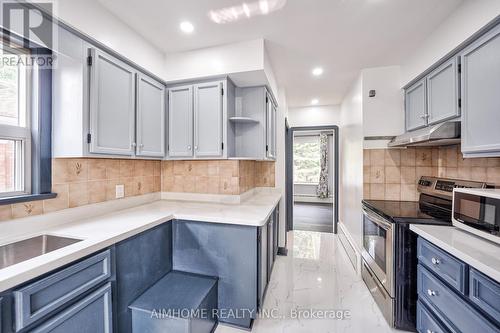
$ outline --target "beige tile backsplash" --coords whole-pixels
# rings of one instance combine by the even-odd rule
[[[118,159],[66,158],[52,160],[52,189],[58,196],[53,199],[20,203],[0,206],[0,220],[5,220],[42,214],[79,206],[107,201],[115,199],[115,186],[123,183],[125,190],[125,197],[133,196],[162,191],[222,194],[241,194],[255,187],[275,187],[274,162],[262,161],[221,160],[199,161],[163,161]]]
[[[418,201],[417,183],[421,176],[435,176],[467,180],[484,181],[496,186],[500,186],[500,158],[485,158],[463,159],[459,145],[444,147],[396,149],[364,149],[364,198],[376,200],[397,200]]]

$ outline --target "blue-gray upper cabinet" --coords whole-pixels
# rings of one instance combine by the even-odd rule
[[[267,92],[266,101],[266,125],[267,123],[266,130],[266,157],[269,159],[276,159],[276,115],[277,109],[270,94]]]
[[[457,58],[454,57],[439,67],[427,76],[427,104],[428,124],[431,125],[450,119],[455,118],[460,116],[460,109],[458,103],[458,84],[459,76],[457,62]]]
[[[187,85],[185,86],[180,86],[169,89],[169,93],[168,122],[169,126],[168,135],[168,153],[169,157],[193,157],[193,85]]]
[[[405,102],[406,124],[406,130],[409,131],[421,128],[427,126],[427,120],[428,114],[427,114],[426,91],[426,80],[422,79],[416,83],[405,90]]]
[[[163,157],[165,154],[165,129],[166,125],[165,102],[165,88],[163,84],[143,74],[137,74],[137,110],[136,115],[137,131],[137,140],[136,155],[148,157]]]
[[[91,153],[118,155],[133,155],[135,151],[135,108],[136,96],[135,92],[136,70],[130,66],[108,54],[95,48],[91,48],[89,61],[90,67],[90,132],[91,136],[90,149]]]
[[[500,26],[497,26],[461,52],[460,57],[462,66],[461,83],[462,113],[462,151],[466,157],[491,156],[500,156],[500,119],[499,115],[500,107]]]
[[[109,333],[113,333],[112,306],[112,293],[111,282],[107,284],[84,298],[72,306],[56,315],[38,327],[30,331],[34,333],[59,333],[76,332]]]
[[[194,85],[194,138],[195,142],[194,147],[194,153],[195,157],[212,158],[218,158],[223,156],[223,81],[217,81]]]

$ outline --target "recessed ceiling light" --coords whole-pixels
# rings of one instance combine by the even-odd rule
[[[312,74],[315,76],[319,76],[323,74],[323,68],[321,67],[317,67],[312,70]]]
[[[311,101],[311,105],[317,105],[319,102],[319,100],[317,99],[312,99]]]
[[[269,4],[267,0],[260,0],[259,3],[259,7],[261,11],[261,13],[265,15],[269,13]]]
[[[180,28],[183,32],[188,34],[193,32],[194,31],[194,27],[193,24],[187,21],[184,21],[180,23]]]

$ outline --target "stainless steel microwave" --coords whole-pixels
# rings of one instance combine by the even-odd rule
[[[453,216],[452,214],[453,225],[464,230],[494,242],[500,244],[500,189],[458,189],[454,189],[453,200]]]

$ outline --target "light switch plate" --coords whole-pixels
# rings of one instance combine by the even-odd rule
[[[115,198],[123,198],[124,196],[124,186],[123,184],[121,185],[116,185],[115,192]]]

